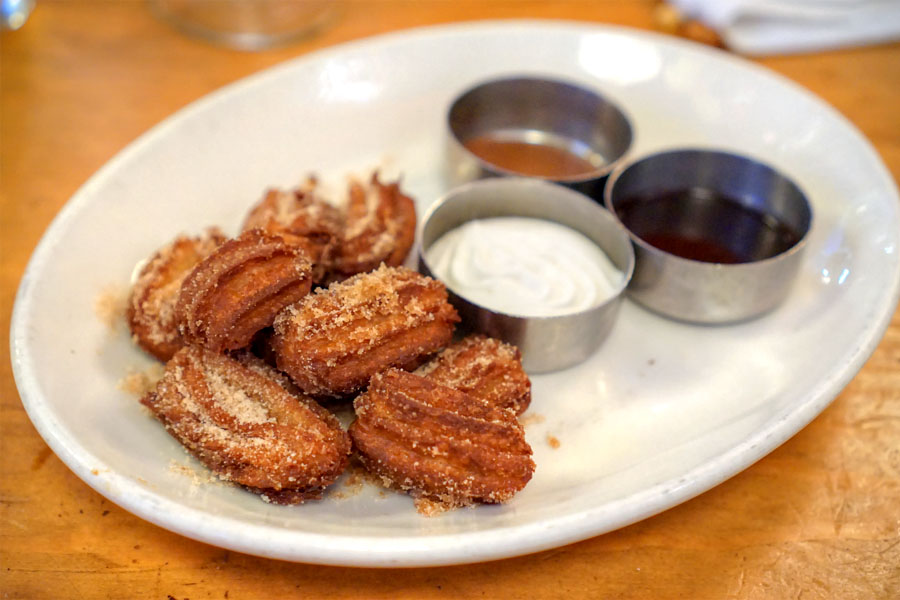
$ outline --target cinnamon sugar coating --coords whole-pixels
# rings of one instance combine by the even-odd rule
[[[392,484],[416,496],[437,501],[448,508],[475,503],[496,503],[506,501],[523,488],[531,478],[535,467],[523,430],[512,411],[495,406],[485,400],[434,382],[424,377],[392,368],[373,377],[367,390],[354,401],[357,418],[348,429],[354,445],[367,468]]]
[[[414,242],[416,223],[415,205],[411,198],[402,193],[398,182],[382,184],[375,172],[367,184],[356,181],[351,183],[342,239],[333,261],[333,278],[339,280],[359,273],[371,271],[383,263],[389,266],[399,266],[403,264]]]
[[[196,265],[213,252],[226,238],[218,229],[212,228],[201,235],[192,237],[180,236],[156,252],[142,268],[131,291],[126,310],[126,318],[134,339],[141,348],[161,361],[166,361],[185,344],[177,326],[175,307],[182,282]]]
[[[289,244],[301,247],[308,255],[312,264],[312,277],[315,284],[325,280],[339,244],[343,225],[343,217],[337,208],[314,194],[312,189],[285,191],[271,188],[261,201],[251,208],[245,220],[242,230],[261,229],[270,234],[279,235]]]
[[[454,325],[460,318],[447,300],[447,291],[442,283],[405,268],[381,267],[375,271],[357,275],[347,280],[316,291],[282,312],[275,321],[272,342],[278,368],[288,374],[301,390],[314,396],[345,397],[364,388],[374,374],[390,367],[413,369],[451,340]]]
[[[268,501],[294,504],[320,495],[323,488],[334,482],[347,465],[350,448],[349,438],[334,416],[306,396],[292,394],[284,377],[253,357],[247,356],[240,360],[197,347],[184,347],[173,356],[155,389],[140,401],[150,409],[180,443],[220,477],[237,483],[261,495]]]
[[[471,335],[444,349],[439,355],[421,367],[416,372],[432,381],[472,395],[487,401],[492,405],[513,410],[516,415],[523,414],[531,402],[531,382],[521,365],[521,354],[517,348],[499,340],[480,335]]]
[[[246,347],[258,331],[271,325],[278,312],[309,293],[311,286],[311,265],[306,253],[299,247],[289,245],[280,237],[254,229],[242,233],[239,237],[226,242],[195,267],[183,282],[176,307],[176,315],[181,333],[187,343],[203,346],[215,351],[233,350]]]

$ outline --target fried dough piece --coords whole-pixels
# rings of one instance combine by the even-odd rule
[[[203,346],[215,351],[234,350],[246,347],[258,331],[271,325],[278,312],[309,293],[311,286],[311,265],[305,252],[300,247],[287,245],[282,238],[255,229],[242,233],[239,237],[226,242],[194,268],[182,284],[176,307],[176,315],[181,333],[187,343]]]
[[[492,405],[511,409],[517,415],[523,414],[531,402],[531,383],[521,364],[521,354],[517,348],[499,340],[480,335],[471,335],[446,348],[436,357],[418,369],[416,373],[432,381],[472,395],[487,401]]]
[[[310,399],[289,393],[287,381],[275,371],[258,360],[248,356],[241,361],[201,348],[187,346],[178,351],[166,366],[166,371],[156,388],[141,400],[165,426],[169,433],[221,478],[235,482],[273,502],[295,504],[320,495],[324,488],[335,481],[347,465],[351,441],[334,416]]]
[[[212,228],[197,237],[180,236],[156,252],[142,268],[132,288],[126,312],[126,318],[135,341],[143,349],[161,361],[167,361],[184,343],[177,326],[175,307],[182,282],[196,265],[213,252],[227,238],[216,228]]]
[[[343,225],[343,219],[339,210],[328,202],[318,197],[310,190],[304,191],[299,189],[290,191],[270,189],[261,201],[250,210],[243,225],[243,231],[260,228],[270,234],[279,235],[290,245],[298,245],[306,251],[313,265],[313,283],[319,283],[325,280],[330,268],[334,252],[337,250]]]
[[[436,501],[449,508],[480,502],[495,503],[506,501],[525,486],[532,476],[535,466],[522,428],[512,411],[494,406],[487,401],[436,383],[426,378],[392,368],[373,377],[367,391],[354,401],[357,418],[350,426],[349,433],[366,467],[391,485],[399,487],[415,496]]]
[[[416,223],[416,214],[413,200],[401,192],[398,182],[382,184],[375,172],[367,186],[355,180],[351,183],[342,239],[335,256],[333,267],[334,277],[338,280],[360,273],[371,271],[383,263],[389,266],[399,266],[403,264],[414,242]]]
[[[303,392],[314,396],[341,398],[363,389],[374,374],[390,367],[413,369],[451,340],[454,325],[459,319],[455,309],[447,302],[447,291],[442,283],[405,268],[381,267],[375,271],[358,275],[311,294],[281,313],[275,321],[272,342],[278,368],[288,374]]]

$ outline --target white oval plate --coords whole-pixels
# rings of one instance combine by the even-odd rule
[[[744,469],[786,440],[822,411],[861,367],[885,330],[898,299],[898,195],[889,174],[867,141],[833,109],[790,82],[728,54],[664,37],[617,28],[567,23],[505,22],[430,28],[359,41],[302,57],[225,88],[187,107],[137,140],[101,169],[64,207],[36,249],[18,292],[11,337],[15,379],[34,425],[58,456],[91,487],[134,514],[189,537],[237,551],[302,562],[368,566],[438,565],[498,559],[566,544],[618,528],[683,502]],[[298,507],[274,507],[239,489],[220,484],[199,485],[170,467],[173,461],[202,471],[118,383],[129,369],[143,369],[152,362],[132,346],[125,331],[113,332],[94,315],[94,301],[110,284],[125,288],[134,265],[176,234],[218,224],[235,232],[245,211],[269,185],[291,186],[312,170],[331,180],[379,163],[387,172],[400,172],[422,211],[447,189],[441,169],[445,110],[454,95],[477,81],[507,73],[543,74],[578,82],[613,98],[629,112],[637,135],[633,156],[663,147],[697,145],[729,149],[762,159],[793,177],[810,196],[816,217],[800,279],[785,304],[763,318],[730,327],[697,327],[666,320],[626,301],[612,336],[588,362],[565,372],[534,377],[532,413],[545,418],[526,427],[538,467],[531,483],[507,505],[459,510],[428,519],[416,513],[409,497],[368,487],[355,494],[341,482],[336,495]]]

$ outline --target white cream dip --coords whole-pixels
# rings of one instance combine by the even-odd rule
[[[568,227],[551,221],[525,217],[498,217],[471,221],[444,234],[430,246],[426,254],[435,275],[443,281],[457,294],[484,307],[516,316],[555,316],[577,312],[597,306],[616,294],[622,284],[624,275],[598,246],[586,236]]]

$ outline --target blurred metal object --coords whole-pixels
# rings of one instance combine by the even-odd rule
[[[429,276],[435,276],[426,252],[443,234],[472,220],[508,216],[530,217],[559,223],[583,234],[599,246],[623,275],[622,282],[612,297],[589,309],[561,315],[528,317],[507,314],[484,307],[458,295],[448,286],[451,300],[463,319],[463,327],[497,338],[517,346],[522,354],[523,366],[530,374],[560,370],[582,362],[597,350],[608,335],[616,319],[623,295],[634,268],[634,253],[626,231],[607,210],[590,198],[565,187],[534,179],[520,178],[493,178],[469,183],[457,188],[433,205],[423,219],[418,232],[419,243],[418,252],[419,270]]]
[[[622,167],[610,176],[605,193],[606,207],[625,225],[635,246],[635,272],[628,290],[631,298],[654,311],[680,320],[703,323],[725,323],[750,319],[771,310],[785,298],[799,269],[813,217],[810,204],[796,184],[767,165],[732,153],[699,149],[683,149],[654,154]],[[733,264],[705,259],[688,258],[650,243],[650,239],[668,240],[669,248],[707,248],[706,253],[721,248],[743,259]],[[757,226],[735,219],[741,214],[755,215]],[[772,237],[782,230],[791,232],[783,242],[775,243]],[[690,202],[679,202],[676,195],[683,192],[694,197]],[[644,202],[643,210],[636,211],[626,208]],[[726,205],[739,206],[739,212],[729,209]]]
[[[290,43],[309,35],[328,23],[336,12],[336,0],[148,0],[151,9],[158,17],[184,33],[213,43],[241,50],[261,50]]]
[[[724,41],[715,29],[683,13],[681,9],[665,1],[660,1],[655,7],[653,13],[653,20],[656,28],[665,33],[682,37],[700,43],[725,49]]]
[[[22,27],[31,13],[35,5],[35,0],[0,0],[0,24],[3,30],[16,30]]]
[[[484,177],[499,176],[530,176],[561,184],[591,196],[601,203],[603,186],[608,175],[631,147],[633,133],[629,120],[617,105],[595,92],[571,83],[534,77],[512,77],[491,80],[477,85],[462,93],[451,105],[448,114],[450,136],[448,153],[451,182],[460,183]],[[466,145],[484,135],[508,142],[532,145],[541,145],[566,152],[590,165],[590,171],[574,176],[539,176],[490,162]]]

